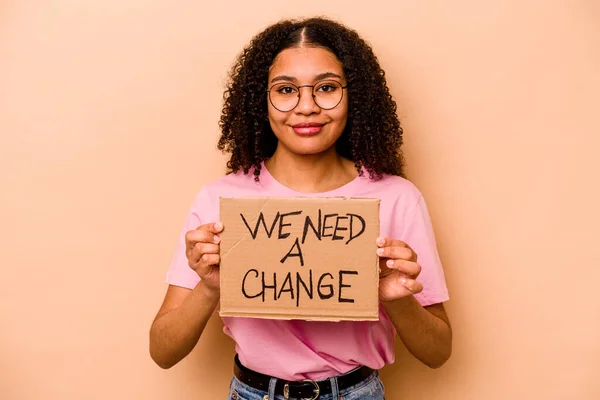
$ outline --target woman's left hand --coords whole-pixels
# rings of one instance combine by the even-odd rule
[[[387,302],[418,293],[423,290],[423,286],[416,279],[421,271],[421,267],[417,262],[417,254],[405,243],[399,240],[388,238],[378,238],[377,241],[378,248],[377,253],[380,259],[379,298],[382,302]]]

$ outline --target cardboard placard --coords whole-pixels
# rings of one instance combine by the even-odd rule
[[[220,199],[220,218],[224,225],[220,246],[220,277],[221,281],[220,316],[337,321],[344,320],[378,320],[378,293],[379,271],[376,240],[379,234],[379,199],[335,198],[309,198],[242,197]]]

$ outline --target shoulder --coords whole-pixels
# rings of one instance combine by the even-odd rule
[[[213,180],[203,185],[202,189],[209,192],[214,191],[218,191],[225,190],[233,188],[238,188],[255,187],[257,184],[252,169],[247,173],[242,172],[244,171],[239,171],[232,173],[227,174]]]
[[[194,198],[194,206],[199,207],[213,205],[218,202],[220,197],[232,197],[246,195],[250,195],[261,190],[260,183],[256,181],[252,169],[247,174],[241,171],[224,175],[201,185]]]
[[[376,195],[387,202],[396,204],[400,203],[405,208],[411,208],[416,206],[422,199],[422,194],[415,184],[407,179],[400,176],[384,174],[381,179],[374,179],[369,177],[368,172],[364,172],[363,179],[369,188],[369,191]]]

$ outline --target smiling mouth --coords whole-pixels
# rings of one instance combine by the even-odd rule
[[[324,125],[325,124],[315,123],[304,123],[300,124],[297,124],[292,126],[292,127],[297,134],[305,136],[310,135],[314,135],[320,132]]]

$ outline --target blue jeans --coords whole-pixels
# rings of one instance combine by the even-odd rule
[[[343,398],[343,400],[385,400],[384,395],[384,387],[379,377],[378,372],[374,372],[371,376],[367,378],[355,385],[340,391],[337,390],[337,382],[335,377],[330,378],[332,385],[333,393],[319,396],[318,400],[339,400]],[[235,377],[231,381],[228,400],[284,400],[284,397],[279,395],[275,396],[271,393],[255,389],[243,383]],[[275,379],[270,386],[274,388]]]

